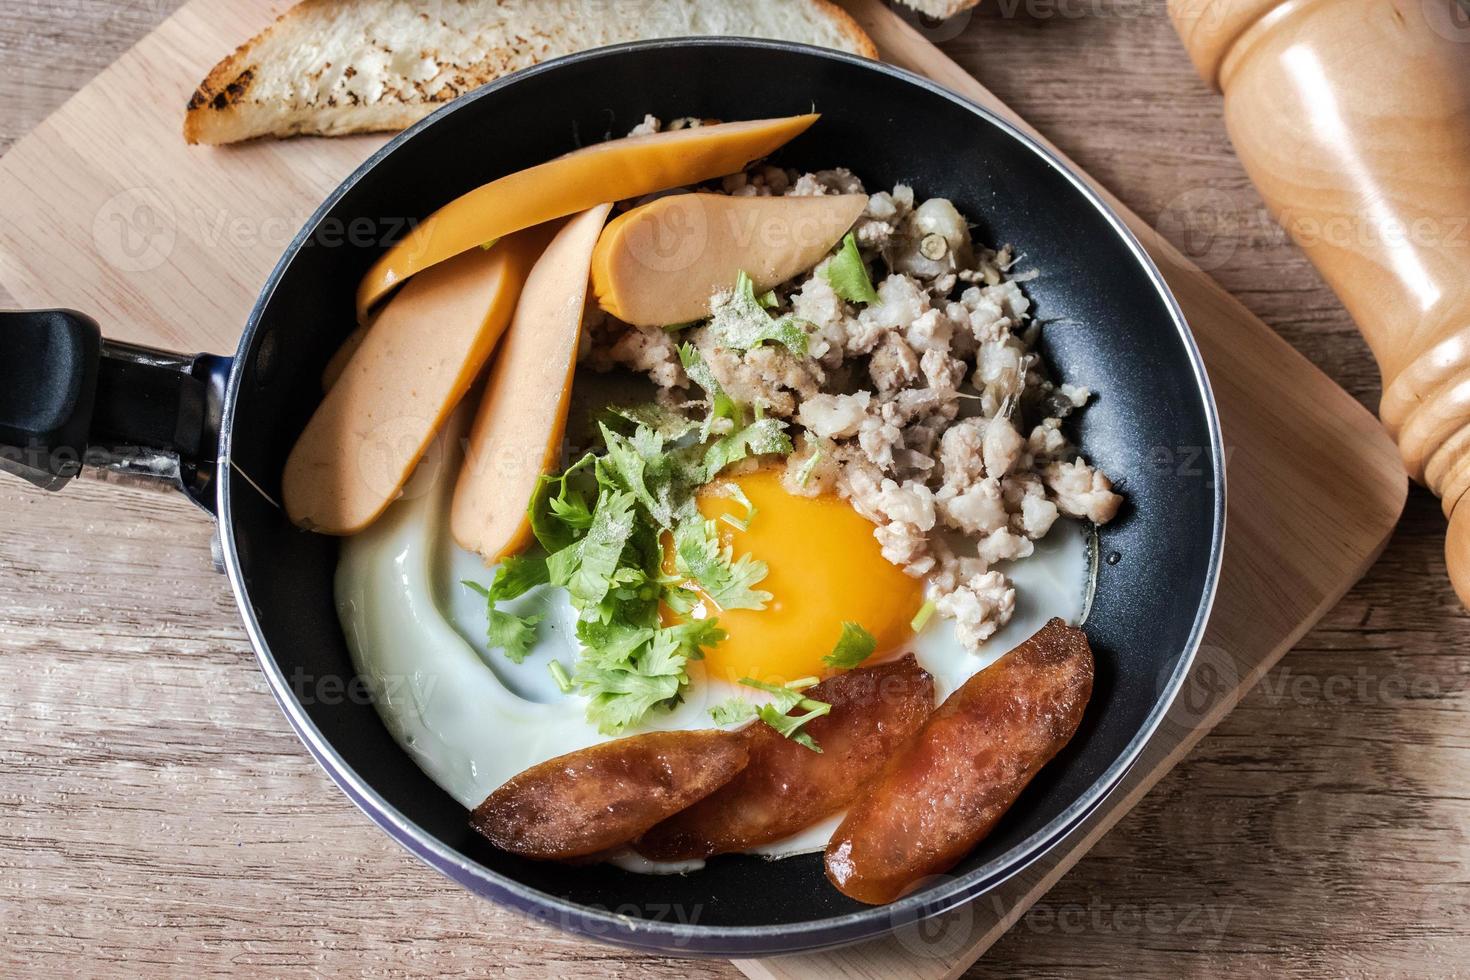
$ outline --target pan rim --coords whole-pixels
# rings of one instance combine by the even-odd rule
[[[574,903],[531,887],[467,858],[405,816],[364,781],[313,723],[269,647],[251,602],[234,534],[233,467],[222,466],[216,492],[222,557],[247,633],[273,696],[309,752],[355,805],[410,853],[475,893],[579,935],[638,949],[672,954],[749,957],[830,948],[880,936],[906,924],[945,913],[989,891],[1036,861],[1091,814],[1121,782],[1161,724],[1182,686],[1201,643],[1216,594],[1223,555],[1226,493],[1223,444],[1217,405],[1198,345],[1163,275],[1131,230],[1103,198],[1053,151],[993,111],[906,69],[841,52],[790,42],[727,37],[695,37],[631,42],[577,53],[515,72],[460,97],[384,144],[328,195],[285,249],[261,291],[244,326],[226,391],[219,449],[221,460],[228,460],[244,364],[278,283],[315,227],[358,182],[396,150],[447,115],[546,72],[634,53],[680,48],[775,51],[839,62],[885,75],[956,104],[1032,151],[1040,164],[1052,167],[1104,218],[1136,260],[1167,309],[1187,354],[1209,431],[1213,502],[1209,565],[1194,620],[1175,669],[1161,688],[1151,712],[1119,755],[1065,811],[1017,845],[967,874],[940,882],[886,905],[789,925],[712,926],[637,918]]]

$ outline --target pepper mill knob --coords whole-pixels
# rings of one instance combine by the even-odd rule
[[[1462,601],[1470,606],[1470,502],[1470,449],[1470,8],[1459,0],[1169,0],[1170,17],[1204,79],[1224,93],[1227,126],[1237,153],[1267,204],[1347,307],[1375,356],[1384,383],[1380,417],[1396,441],[1409,475],[1441,497],[1450,525],[1445,547],[1449,574]]]

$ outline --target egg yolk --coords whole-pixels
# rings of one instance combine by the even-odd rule
[[[782,486],[780,469],[765,468],[745,475],[715,481],[700,492],[697,503],[705,517],[716,521],[723,542],[732,546],[735,557],[746,554],[767,564],[768,574],[754,587],[772,594],[764,609],[719,609],[706,597],[694,613],[715,616],[728,637],[705,651],[709,675],[735,683],[744,676],[771,683],[782,683],[831,671],[821,660],[833,650],[844,621],[856,622],[875,636],[877,656],[892,650],[912,636],[911,622],[923,602],[922,585],[882,557],[873,524],[855,512],[847,502],[829,494],[813,498],[789,494]],[[730,483],[738,486],[755,509],[747,523],[747,510],[728,490]],[[743,531],[722,519],[727,515],[748,528]]]

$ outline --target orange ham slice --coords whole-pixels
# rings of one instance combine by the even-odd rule
[[[365,323],[368,310],[396,286],[418,273],[478,245],[531,226],[582,211],[601,202],[621,200],[699,182],[742,170],[749,162],[768,155],[817,121],[817,113],[789,117],[726,123],[605,141],[482,185],[437,210],[379,258],[360,283],[357,296],[358,320]]]
[[[748,849],[782,839],[846,807],[860,791],[863,784],[880,771],[885,761],[915,734],[934,707],[933,678],[909,655],[896,661],[839,674],[804,692],[808,697],[832,704],[831,712],[803,727],[820,745],[822,753],[810,751],[761,723],[745,729],[750,756],[749,765],[718,791],[655,826],[633,844],[642,855],[657,860],[687,860]]]
[[[450,532],[460,545],[492,562],[524,548],[532,536],[526,509],[541,475],[553,467],[561,450],[587,292],[591,252],[611,206],[604,203],[581,213],[567,222],[548,245],[527,278],[501,350],[492,364],[466,447],[465,460],[456,485],[450,516]]]
[[[534,228],[508,238],[488,250],[475,249],[420,276],[387,304],[350,354],[288,456],[281,484],[289,519],[306,529],[347,536],[366,528],[394,500],[441,425],[476,378],[511,319],[528,272],[549,237],[550,229]]]
[[[742,270],[750,277],[758,294],[816,266],[852,226],[868,205],[866,194],[806,196],[735,196],[695,193],[664,197],[621,214],[605,228],[593,257],[592,282],[600,307],[615,317],[634,325],[661,326],[708,317],[712,295],[731,288]]]
[[[1093,659],[1085,634],[1055,618],[1032,637],[977,674],[944,701],[910,744],[891,759],[881,776],[868,786],[831,838],[826,853],[826,876],[845,895],[872,905],[892,901],[927,876],[950,870],[985,837],[1038,771],[1070,740],[1081,720],[1093,683]]]
[[[352,357],[365,339],[369,325],[361,325],[356,328],[345,339],[329,360],[323,371],[321,381],[323,392],[329,391],[341,377]]]

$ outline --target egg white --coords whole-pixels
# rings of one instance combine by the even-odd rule
[[[543,613],[536,642],[523,663],[516,665],[485,642],[485,600],[461,583],[466,579],[487,584],[494,572],[453,542],[447,527],[456,468],[439,452],[423,464],[408,492],[368,529],[343,541],[335,583],[337,608],[356,670],[371,690],[377,711],[397,743],[436,784],[470,810],[507,779],[542,761],[610,739],[585,720],[585,698],[560,692],[547,666],[554,657],[571,673],[576,660],[575,613],[562,590],[541,586],[504,607],[519,614]],[[1075,522],[1062,520],[1037,547],[1034,555],[1007,568],[1019,596],[1014,617],[977,655],[962,649],[950,623],[935,616],[908,646],[935,679],[938,701],[1056,615],[1077,623],[1084,611],[1091,568],[1085,531]],[[709,707],[737,693],[754,694],[705,675],[700,664],[693,663],[684,701],[672,711],[655,713],[640,731],[710,728]],[[838,813],[788,838],[751,851],[772,858],[822,850],[843,815]],[[649,873],[685,872],[702,866],[702,862],[658,863],[624,850],[609,859],[628,870]],[[444,432],[440,446],[457,446],[465,424],[462,411]]]

